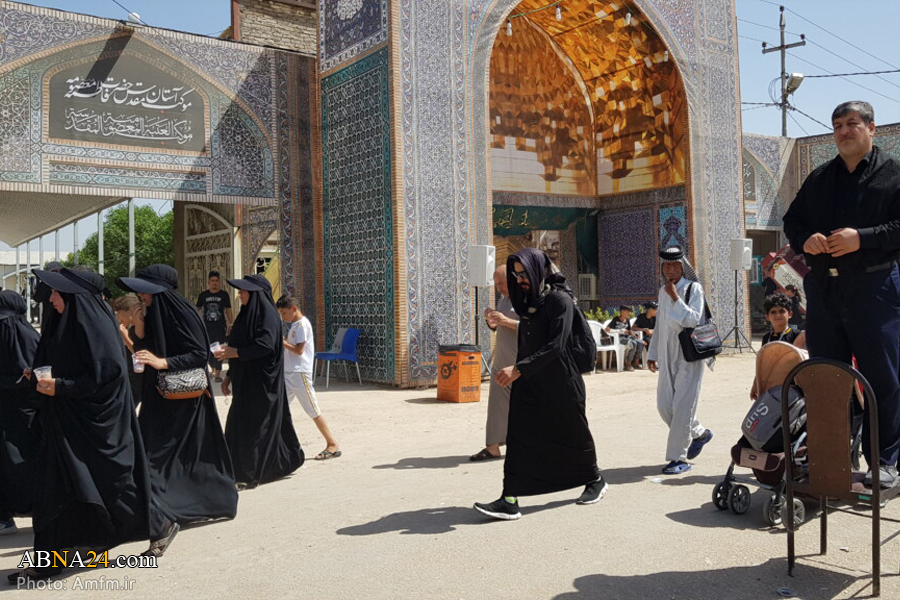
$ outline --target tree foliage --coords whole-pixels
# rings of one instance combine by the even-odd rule
[[[164,264],[174,266],[173,214],[171,211],[159,216],[152,206],[135,206],[135,256],[136,270],[152,264]],[[124,292],[115,285],[115,279],[120,276],[128,276],[129,257],[128,246],[128,205],[122,205],[109,211],[106,216],[104,227],[104,281],[115,297]],[[94,233],[87,238],[79,250],[78,264],[98,269],[98,234]],[[70,252],[63,264],[67,266],[75,265],[74,254]]]

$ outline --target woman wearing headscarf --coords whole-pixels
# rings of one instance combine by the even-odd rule
[[[52,289],[50,302],[57,315],[42,334],[34,362],[42,436],[36,467],[38,478],[33,512],[34,550],[55,551],[76,547],[107,549],[129,541],[171,538],[177,530],[177,524],[168,524],[160,531],[151,530],[151,493],[147,461],[133,406],[122,345],[111,309],[102,297],[103,278],[92,271],[63,269],[58,273],[36,270],[35,275]],[[38,579],[50,577],[60,571],[62,565],[51,567],[32,567],[11,576]],[[50,367],[50,374],[39,374],[40,367]]]
[[[40,430],[33,401],[30,382],[24,376],[26,370],[30,370],[40,336],[26,320],[26,301],[21,295],[11,290],[0,291],[0,535],[14,533],[17,529],[13,518],[15,514],[30,514],[32,509],[34,482],[36,474],[34,461],[39,441]]]
[[[601,499],[608,487],[601,475],[596,460],[595,446],[585,414],[585,385],[572,353],[572,325],[576,310],[571,290],[560,273],[556,272],[546,253],[532,248],[526,248],[508,257],[507,279],[511,302],[519,317],[517,358],[515,364],[501,370],[495,378],[500,385],[511,385],[511,391],[502,497],[492,503],[475,503],[476,510],[494,518],[512,520],[520,518],[517,496],[539,495],[584,486],[584,491],[575,503],[592,505]]]
[[[119,287],[138,294],[146,308],[146,314],[135,312],[134,329],[138,344],[135,358],[144,364],[142,403],[139,422],[150,467],[150,479],[160,516],[180,525],[203,520],[235,518],[237,506],[237,495],[228,448],[225,442],[208,376],[206,392],[194,399],[169,400],[161,396],[157,387],[157,373],[199,368],[205,371],[209,353],[209,344],[205,328],[195,308],[177,292],[178,274],[174,268],[164,265],[153,265],[140,270],[135,278],[118,277]]]
[[[225,436],[231,454],[239,489],[250,488],[285,477],[300,467],[304,461],[304,455],[292,424],[283,371],[282,321],[277,311],[269,282],[262,275],[250,275],[240,279],[228,279],[228,284],[239,290],[242,307],[233,325],[229,344],[215,354],[218,359],[229,359],[229,371],[222,384],[223,393],[228,394],[233,384],[233,401],[226,421]]]
[[[696,412],[704,370],[704,364],[712,365],[713,359],[690,362],[685,360],[678,335],[684,328],[693,328],[705,322],[704,291],[695,271],[680,247],[672,246],[660,252],[662,274],[664,283],[659,292],[657,326],[648,350],[648,365],[651,372],[659,371],[657,394],[657,407],[660,415],[669,428],[666,456],[668,463],[661,471],[668,475],[681,474],[691,469],[691,464],[686,461],[695,459],[713,436],[711,430],[704,428],[696,418]]]

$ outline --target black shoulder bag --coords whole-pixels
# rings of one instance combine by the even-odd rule
[[[707,322],[694,328],[684,328],[678,335],[683,354],[686,361],[693,362],[711,358],[722,352],[722,341],[716,325],[713,321],[708,304],[704,299],[704,310]],[[689,304],[693,282],[688,287],[684,303]]]

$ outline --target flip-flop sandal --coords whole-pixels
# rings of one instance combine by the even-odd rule
[[[325,460],[333,458],[339,458],[342,454],[341,449],[334,452],[329,451],[326,449],[321,452],[317,455],[315,457],[316,460]]]
[[[161,557],[172,543],[180,529],[178,523],[173,522],[167,529],[166,535],[160,539],[151,542],[151,544],[149,548],[140,555],[144,556],[153,556],[157,558]]]
[[[472,461],[495,460],[500,458],[503,456],[495,456],[489,452],[486,447],[476,454],[470,456],[468,460]]]

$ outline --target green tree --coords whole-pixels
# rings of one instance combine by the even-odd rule
[[[135,206],[135,261],[137,270],[152,264],[164,264],[174,266],[173,216],[171,211],[159,216],[151,206]],[[129,258],[128,249],[128,205],[122,205],[109,211],[106,216],[104,227],[104,281],[115,297],[123,293],[115,283],[116,277],[128,275]],[[94,233],[87,238],[79,250],[79,264],[96,269],[98,265],[98,234]],[[69,253],[63,264],[70,267],[75,264],[74,253]]]

